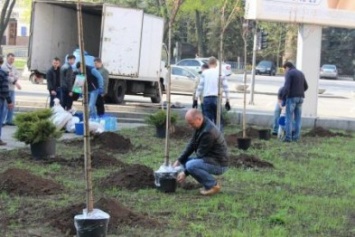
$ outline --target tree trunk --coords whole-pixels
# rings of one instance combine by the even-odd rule
[[[296,62],[297,44],[297,32],[294,27],[295,26],[290,26],[287,31],[285,41],[285,50],[284,54],[283,59],[284,62],[289,61]]]
[[[1,41],[7,26],[10,19],[11,14],[16,2],[16,0],[5,0],[3,7],[1,11],[0,22],[0,41]]]
[[[196,28],[196,32],[198,48],[198,54],[200,57],[204,57],[205,56],[204,45],[203,41],[204,42],[203,38],[204,36],[203,31],[202,18],[199,10],[195,10],[195,14]]]

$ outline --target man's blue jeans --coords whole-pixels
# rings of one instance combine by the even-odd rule
[[[95,118],[97,117],[96,108],[96,103],[99,93],[99,89],[95,89],[97,90],[94,90],[90,92],[89,93],[89,113],[91,118]]]
[[[214,124],[217,124],[217,109],[218,97],[216,96],[208,96],[203,98],[203,103],[202,111],[203,115],[210,119]],[[223,131],[224,127],[224,120],[221,112],[221,118],[220,131],[224,132]]]
[[[224,173],[227,169],[227,167],[224,167],[207,163],[202,159],[196,159],[198,158],[189,157],[187,162],[183,165],[184,167],[191,176],[204,186],[205,189],[208,190],[215,186],[218,183],[212,175],[220,175]]]
[[[274,120],[273,124],[272,133],[276,134],[278,133],[279,123],[279,118],[281,113],[281,109],[279,105],[279,103],[276,103],[275,109],[274,112]]]
[[[13,120],[14,108],[10,110],[8,109],[6,99],[5,101],[5,105],[3,107],[3,113],[1,117],[4,124],[7,123],[13,124]],[[12,101],[12,104],[15,105],[15,91],[10,90],[9,93],[10,96]]]
[[[301,125],[302,106],[304,99],[301,97],[295,97],[291,98],[287,98],[286,101],[286,125],[285,123],[286,135],[285,140],[288,141],[298,141],[300,137]]]
[[[203,100],[203,106],[204,116],[205,116],[211,120],[212,122],[216,124],[217,108],[218,97],[216,96],[205,96]]]

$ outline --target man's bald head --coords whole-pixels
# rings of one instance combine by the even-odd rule
[[[203,116],[202,112],[196,109],[189,109],[186,113],[185,118],[186,122],[192,127],[196,129],[200,128],[203,122]]]

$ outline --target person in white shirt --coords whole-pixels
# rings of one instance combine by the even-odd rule
[[[214,57],[210,57],[208,61],[209,69],[204,70],[201,76],[200,82],[196,90],[193,106],[193,108],[197,108],[197,101],[201,94],[203,95],[203,112],[205,117],[209,118],[212,122],[216,124],[218,96],[219,71],[217,64],[217,59]],[[227,81],[225,75],[222,74],[221,77],[223,90],[225,94],[226,100],[225,106],[228,111],[230,109],[229,100],[229,93]]]

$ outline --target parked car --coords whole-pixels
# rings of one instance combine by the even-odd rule
[[[275,64],[271,61],[266,60],[262,60],[257,64],[255,74],[257,75],[261,75],[263,74],[271,76],[275,76],[276,74],[276,68]]]
[[[203,64],[207,64],[209,58],[190,58],[186,59],[183,59],[176,63],[176,65],[183,67],[185,67],[198,73],[201,69],[201,67]],[[222,68],[223,72],[226,76],[230,76],[232,74],[231,65],[223,62],[222,64]]]
[[[329,64],[326,64],[322,65],[322,66],[320,70],[320,78],[328,78],[337,79],[338,77],[338,71],[336,65]]]
[[[171,67],[171,92],[174,92],[192,94],[194,91],[196,83],[199,77],[199,74],[194,71],[184,67],[173,65]],[[167,81],[168,80],[164,81],[164,91],[166,91]],[[167,74],[166,79],[168,79],[168,75]]]

